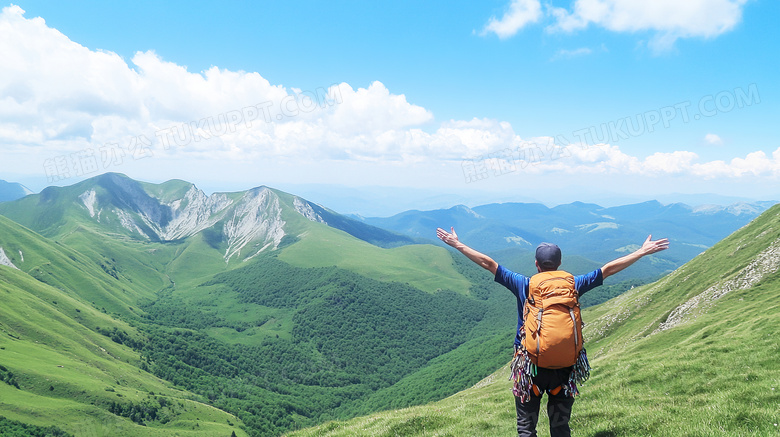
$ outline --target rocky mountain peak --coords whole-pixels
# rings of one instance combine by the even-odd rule
[[[100,176],[79,195],[77,203],[84,207],[90,218],[100,223],[114,223],[130,233],[144,239],[156,241],[173,241],[190,237],[210,228],[214,228],[220,232],[227,247],[224,256],[226,261],[235,256],[251,257],[268,248],[277,248],[284,235],[284,222],[281,218],[282,208],[278,194],[266,187],[258,187],[242,193],[215,193],[208,196],[194,185],[190,185],[186,190],[182,187],[173,192],[165,192],[160,184],[147,190],[138,182],[119,174],[108,174]]]

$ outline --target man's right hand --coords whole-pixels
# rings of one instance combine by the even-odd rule
[[[628,267],[641,258],[647,255],[653,254],[666,249],[669,247],[669,240],[665,238],[653,241],[650,234],[640,248],[633,252],[627,255],[609,262],[602,267],[602,276],[604,279],[619,272]]]
[[[455,247],[459,241],[457,235],[454,230],[454,227],[451,227],[451,232],[448,232],[441,228],[437,228],[437,237],[445,243],[453,247]]]
[[[642,245],[640,249],[642,252],[642,256],[652,254],[660,251],[665,250],[669,247],[669,239],[665,238],[653,241],[652,236],[650,234]]]

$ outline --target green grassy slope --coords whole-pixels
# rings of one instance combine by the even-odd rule
[[[68,244],[43,238],[38,234],[13,222],[6,217],[0,216],[0,246],[14,265],[38,280],[61,290],[65,293],[73,294],[96,307],[112,313],[130,317],[135,317],[135,308],[131,308],[139,297],[151,297],[154,289],[162,286],[162,280],[159,274],[150,274],[150,268],[141,269],[123,255],[128,251],[119,249],[115,250],[116,244],[103,235],[92,234],[82,227],[62,238]],[[86,250],[86,254],[70,247],[70,242],[78,239],[81,234],[93,235],[85,244],[75,246]]]
[[[89,225],[96,221],[91,218],[88,210],[80,196],[94,190],[96,198],[107,206],[111,206],[115,203],[123,204],[118,195],[117,184],[131,184],[135,182],[123,175],[111,174],[105,174],[65,187],[48,187],[39,193],[28,196],[13,202],[0,203],[0,214],[10,218],[16,222],[21,223],[42,235],[51,238],[67,234],[80,226]],[[130,232],[123,228],[116,216],[110,213],[110,217],[103,217],[102,228],[110,231],[117,236],[130,236]],[[92,211],[96,214],[100,211]]]
[[[298,267],[315,267],[336,266],[384,282],[403,282],[428,292],[444,289],[464,294],[468,292],[471,284],[458,271],[453,268],[451,256],[445,249],[429,245],[415,245],[386,249],[375,246],[350,236],[344,232],[318,223],[310,223],[303,238],[281,251],[279,259]]]
[[[144,313],[135,306],[136,300],[155,295],[153,287],[162,285],[161,274],[149,275],[157,267],[152,264],[142,268],[132,263],[149,263],[150,257],[138,256],[143,251],[123,250],[121,244],[82,228],[63,237],[67,244],[51,241],[0,216],[0,245],[12,263],[22,270],[0,265],[0,381],[0,416],[25,423],[43,426],[55,425],[74,435],[229,435],[235,428],[238,434],[245,435],[238,427],[242,423],[231,415],[197,401],[196,394],[183,391],[141,369],[146,365],[137,352],[129,347],[142,345],[146,340],[143,333],[111,314],[118,314],[128,321],[136,320]],[[87,255],[70,247],[71,243],[85,251]]]
[[[659,282],[634,289],[612,300],[584,311],[586,342],[593,368],[591,379],[580,389],[582,393],[575,404],[572,425],[578,436],[774,436],[780,434],[780,341],[777,337],[780,315],[777,293],[780,288],[780,207],[775,207]],[[438,402],[408,409],[390,411],[342,422],[329,422],[318,427],[288,434],[292,436],[479,436],[512,435],[515,414],[505,367],[474,387]],[[548,435],[546,418],[541,418],[539,427],[540,435]]]
[[[240,421],[226,413],[196,401],[196,396],[173,387],[168,383],[141,370],[142,361],[137,352],[98,332],[111,333],[125,343],[144,342],[143,338],[134,328],[103,313],[80,301],[77,296],[69,296],[32,278],[24,272],[0,265],[0,380],[0,415],[10,419],[41,426],[56,426],[73,435],[161,436],[176,435],[229,435],[235,429],[241,436]],[[142,419],[131,412],[140,413],[144,407],[156,417]]]

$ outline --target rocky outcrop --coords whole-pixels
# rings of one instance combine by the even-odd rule
[[[115,218],[116,225],[145,239],[160,241],[172,241],[190,237],[210,228],[221,230],[227,247],[224,257],[227,262],[233,257],[242,255],[246,259],[267,248],[277,248],[285,234],[279,197],[273,190],[265,187],[256,188],[245,192],[238,200],[224,193],[207,194],[192,185],[180,196],[168,194],[165,201],[148,193],[136,181],[116,176],[110,176],[101,181],[101,186],[107,190],[105,197],[96,193],[95,189],[89,189],[77,197],[94,220],[107,222]],[[114,214],[103,214],[108,211]]]
[[[7,256],[3,248],[1,246],[0,248],[0,265],[3,265],[11,267],[15,269],[18,269],[11,261]]]
[[[251,243],[255,244],[248,250],[254,253],[246,254],[245,258],[250,257],[269,247],[277,248],[284,235],[284,222],[281,217],[282,211],[279,198],[274,192],[267,188],[260,188],[247,191],[226,219],[224,226],[224,234],[228,242],[228,247],[224,255],[226,262],[235,255],[239,255],[244,248]]]
[[[294,206],[296,211],[305,217],[309,220],[314,222],[318,222],[327,224],[325,220],[318,214],[314,210],[310,203],[299,198],[300,197],[294,197]]]
[[[176,200],[167,205],[171,210],[171,219],[165,227],[158,229],[158,235],[161,240],[168,241],[188,237],[212,226],[222,219],[226,210],[233,202],[228,196],[222,193],[217,193],[207,196],[193,185],[187,192],[184,198]]]
[[[719,299],[734,290],[742,290],[750,288],[766,276],[777,272],[780,267],[780,239],[775,241],[758,255],[755,259],[730,279],[716,284],[710,287],[703,292],[695,296],[673,310],[664,322],[660,324],[656,331],[662,331],[679,325],[697,314],[704,312]]]
[[[94,189],[93,189],[80,194],[79,198],[87,209],[91,217],[95,218],[96,214],[96,210],[95,210],[97,198],[96,193]],[[98,219],[99,222],[99,216]]]

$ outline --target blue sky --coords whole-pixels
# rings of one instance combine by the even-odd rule
[[[774,128],[780,115],[780,38],[775,24],[780,15],[780,3],[769,1],[717,0],[636,2],[625,0],[581,0],[569,1],[506,0],[474,2],[348,1],[328,2],[84,2],[22,1],[5,5],[0,20],[0,52],[8,63],[0,74],[0,179],[23,182],[36,191],[49,184],[67,185],[109,170],[154,183],[180,177],[208,190],[237,190],[262,185],[303,189],[308,184],[403,188],[456,196],[473,205],[498,200],[538,200],[553,204],[577,199],[597,202],[668,197],[674,193],[706,193],[755,199],[780,199],[780,142]]]

